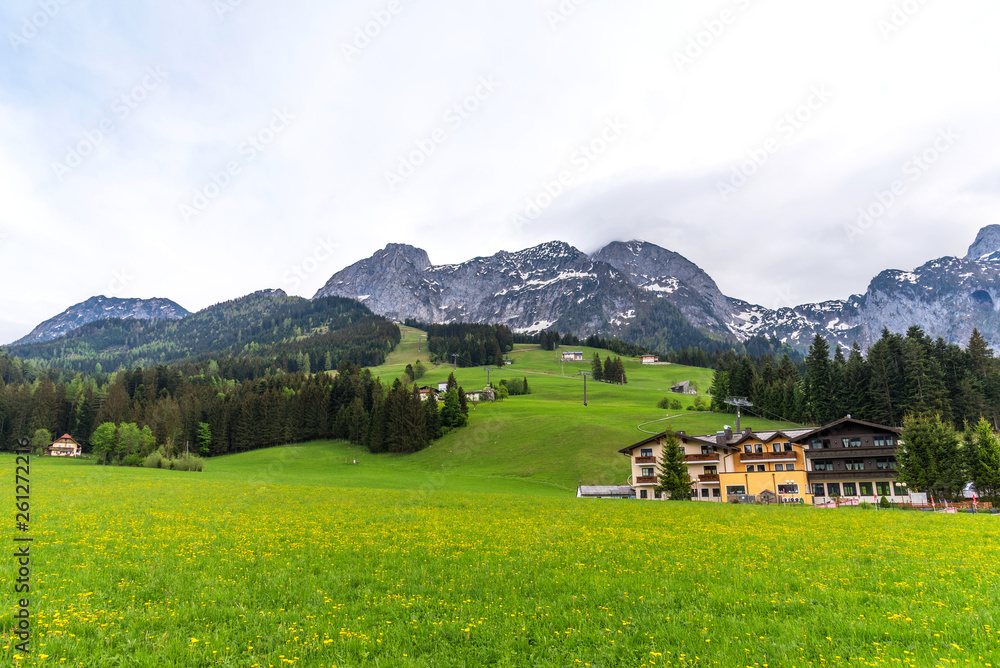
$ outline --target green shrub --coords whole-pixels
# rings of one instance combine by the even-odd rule
[[[657,402],[657,407],[665,410],[671,408],[671,399],[668,397],[664,397]]]
[[[892,505],[889,501],[886,496],[883,495],[880,500],[878,505],[882,508],[890,508],[893,506]]]
[[[138,467],[142,466],[144,462],[142,457],[138,453],[134,453],[127,456],[122,460],[121,465],[128,467]]]
[[[158,451],[154,451],[149,455],[147,456],[143,462],[143,466],[147,468],[160,468],[162,464],[163,459],[161,455]]]

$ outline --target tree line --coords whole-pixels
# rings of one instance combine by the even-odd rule
[[[778,360],[770,355],[759,357],[725,355],[717,361],[712,387],[713,410],[731,411],[723,402],[728,396],[747,396],[755,405],[754,411],[793,422],[825,424],[849,414],[856,418],[885,425],[900,426],[908,414],[938,413],[943,421],[958,429],[984,416],[996,429],[1000,423],[1000,365],[979,331],[974,329],[966,348],[927,336],[920,327],[913,326],[903,335],[883,330],[881,337],[865,353],[856,342],[847,352],[838,344],[832,352],[826,340],[817,334],[804,362],[796,365],[787,355]]]

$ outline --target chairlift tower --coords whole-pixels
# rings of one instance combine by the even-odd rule
[[[752,403],[744,397],[730,397],[723,402],[727,404],[735,406],[737,411],[736,426],[736,432],[741,434],[740,418],[741,420],[741,408],[746,407],[753,407]]]

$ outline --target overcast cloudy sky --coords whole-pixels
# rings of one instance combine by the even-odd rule
[[[436,264],[562,239],[589,253],[610,240],[640,238],[680,252],[710,272],[725,293],[769,306],[842,297],[861,291],[882,268],[909,269],[941,255],[964,255],[980,226],[999,222],[1000,148],[1000,8],[994,0],[842,0],[836,3],[754,0],[684,3],[659,0],[510,0],[493,3],[397,0],[267,2],[263,0],[192,0],[129,4],[81,0],[7,0],[0,8],[0,242],[4,279],[0,299],[0,341],[13,341],[41,321],[90,296],[167,297],[192,310],[270,286],[309,297],[336,271],[393,241],[422,246]]]

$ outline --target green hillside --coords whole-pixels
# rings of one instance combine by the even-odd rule
[[[532,393],[493,403],[483,403],[470,410],[470,426],[451,433],[419,453],[399,457],[367,455],[361,448],[355,450],[365,465],[392,466],[424,474],[465,475],[522,479],[570,490],[581,484],[623,483],[629,473],[628,462],[617,450],[647,436],[638,425],[662,419],[643,428],[657,433],[669,426],[692,433],[712,433],[733,422],[736,416],[681,410],[669,414],[655,406],[674,383],[691,379],[703,393],[711,386],[712,370],[678,365],[644,365],[633,359],[624,359],[628,383],[623,386],[587,381],[588,406],[583,406],[583,378],[575,374],[590,370],[590,363],[560,363],[561,351],[543,351],[536,346],[518,345],[510,355],[516,364],[502,368],[490,367],[489,377],[494,383],[503,378],[526,377]],[[453,369],[450,365],[432,366],[419,330],[402,326],[403,339],[384,364],[371,372],[390,382],[401,375],[406,365],[420,359],[430,370],[417,384],[434,386],[452,374],[467,391],[485,387],[488,373],[484,368]],[[759,429],[792,426],[748,417],[742,424]],[[585,347],[572,347],[583,352],[588,361],[596,351],[604,358],[610,353]],[[672,395],[686,407],[695,401],[690,395]]]

